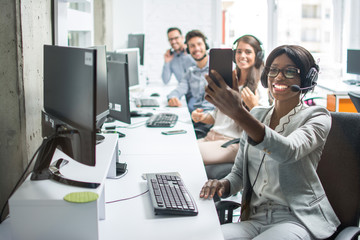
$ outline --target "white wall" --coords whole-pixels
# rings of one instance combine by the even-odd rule
[[[167,28],[176,26],[180,28],[185,36],[188,31],[195,29],[201,30],[208,38],[208,44],[212,47],[219,47],[221,40],[221,0],[184,0],[180,1],[170,0],[133,0],[131,1],[113,0],[113,49],[123,48],[127,48],[127,37],[129,33],[145,33],[145,73],[151,82],[161,81],[161,72],[163,64],[163,55],[170,46],[167,37]]]

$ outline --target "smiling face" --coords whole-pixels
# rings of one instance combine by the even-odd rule
[[[182,48],[183,50],[184,38],[180,33],[178,30],[173,30],[168,33],[168,39],[171,46],[175,51],[180,51]]]
[[[206,47],[203,38],[199,37],[192,37],[192,38],[188,40],[187,45],[188,43],[188,48],[191,55],[194,59],[196,61],[201,61],[206,55]]]
[[[290,71],[289,73],[293,72],[293,78],[286,78],[284,75],[284,69],[297,69],[297,67],[294,63],[286,54],[282,54],[275,58],[270,67],[274,69],[280,69],[280,70],[276,77],[270,77],[268,73],[268,83],[269,89],[272,95],[276,100],[281,101],[289,101],[297,104],[299,101],[300,92],[294,92],[290,89],[292,85],[296,85],[301,86],[301,81],[299,73]]]
[[[251,45],[244,42],[240,41],[237,46],[236,51],[235,60],[238,67],[243,70],[248,69],[254,65],[255,63],[256,56],[254,48]]]

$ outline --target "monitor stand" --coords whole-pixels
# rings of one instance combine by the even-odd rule
[[[115,119],[109,116],[108,116],[105,121],[105,123],[111,123],[115,122]]]
[[[90,182],[84,182],[68,179],[63,176],[60,172],[60,168],[68,163],[68,161],[61,158],[55,161],[50,165],[55,151],[58,146],[64,152],[68,154],[71,157],[73,157],[73,151],[72,153],[71,142],[69,138],[63,137],[56,137],[49,139],[44,139],[42,145],[41,149],[38,154],[37,158],[31,177],[31,181],[51,179],[67,185],[76,186],[86,188],[96,188],[101,184]]]
[[[103,135],[97,134],[96,135],[96,145],[97,145],[103,142],[105,138]]]

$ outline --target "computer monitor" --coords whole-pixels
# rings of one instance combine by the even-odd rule
[[[117,120],[123,122],[130,124],[131,123],[130,116],[129,91],[128,63],[127,62],[113,61],[107,61],[108,77],[108,84],[109,102],[110,112],[109,117]]]
[[[347,73],[349,74],[353,74],[360,75],[360,49],[347,49]]]
[[[145,39],[145,34],[129,34],[128,37],[128,48],[137,48],[139,49],[140,59],[140,65],[144,66],[144,57]]]
[[[140,80],[139,61],[139,49],[137,48],[129,48],[125,49],[118,49],[114,52],[119,53],[123,53],[127,54],[128,60],[129,80],[129,88],[131,89],[138,88],[140,85]]]
[[[127,53],[122,53],[110,52],[106,52],[106,57],[107,61],[114,61],[123,63],[127,63],[128,61],[128,57]]]
[[[56,172],[51,171],[49,167],[55,150],[59,148],[77,162],[91,166],[96,166],[95,144],[96,146],[97,93],[98,87],[97,80],[98,74],[97,49],[54,46],[50,45],[44,45],[44,110],[42,113],[42,134],[44,138],[42,146],[39,151],[31,178],[32,180],[53,179],[63,183],[77,186],[94,188],[99,185],[96,183],[90,183],[73,181],[62,177]],[[64,162],[58,161],[59,165]]]
[[[108,89],[107,72],[106,47],[104,46],[95,46],[90,48],[92,48],[97,49],[96,54],[96,82],[97,86],[96,109],[96,126],[98,130],[100,130],[107,117],[109,114],[109,106]]]

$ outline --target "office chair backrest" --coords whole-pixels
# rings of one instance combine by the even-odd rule
[[[348,94],[356,109],[359,114],[360,112],[360,92],[355,92],[349,91]]]
[[[337,232],[348,226],[358,226],[360,213],[360,114],[356,113],[332,112],[332,125],[317,171],[329,200],[334,210],[341,222]],[[336,232],[333,237],[338,234]]]

